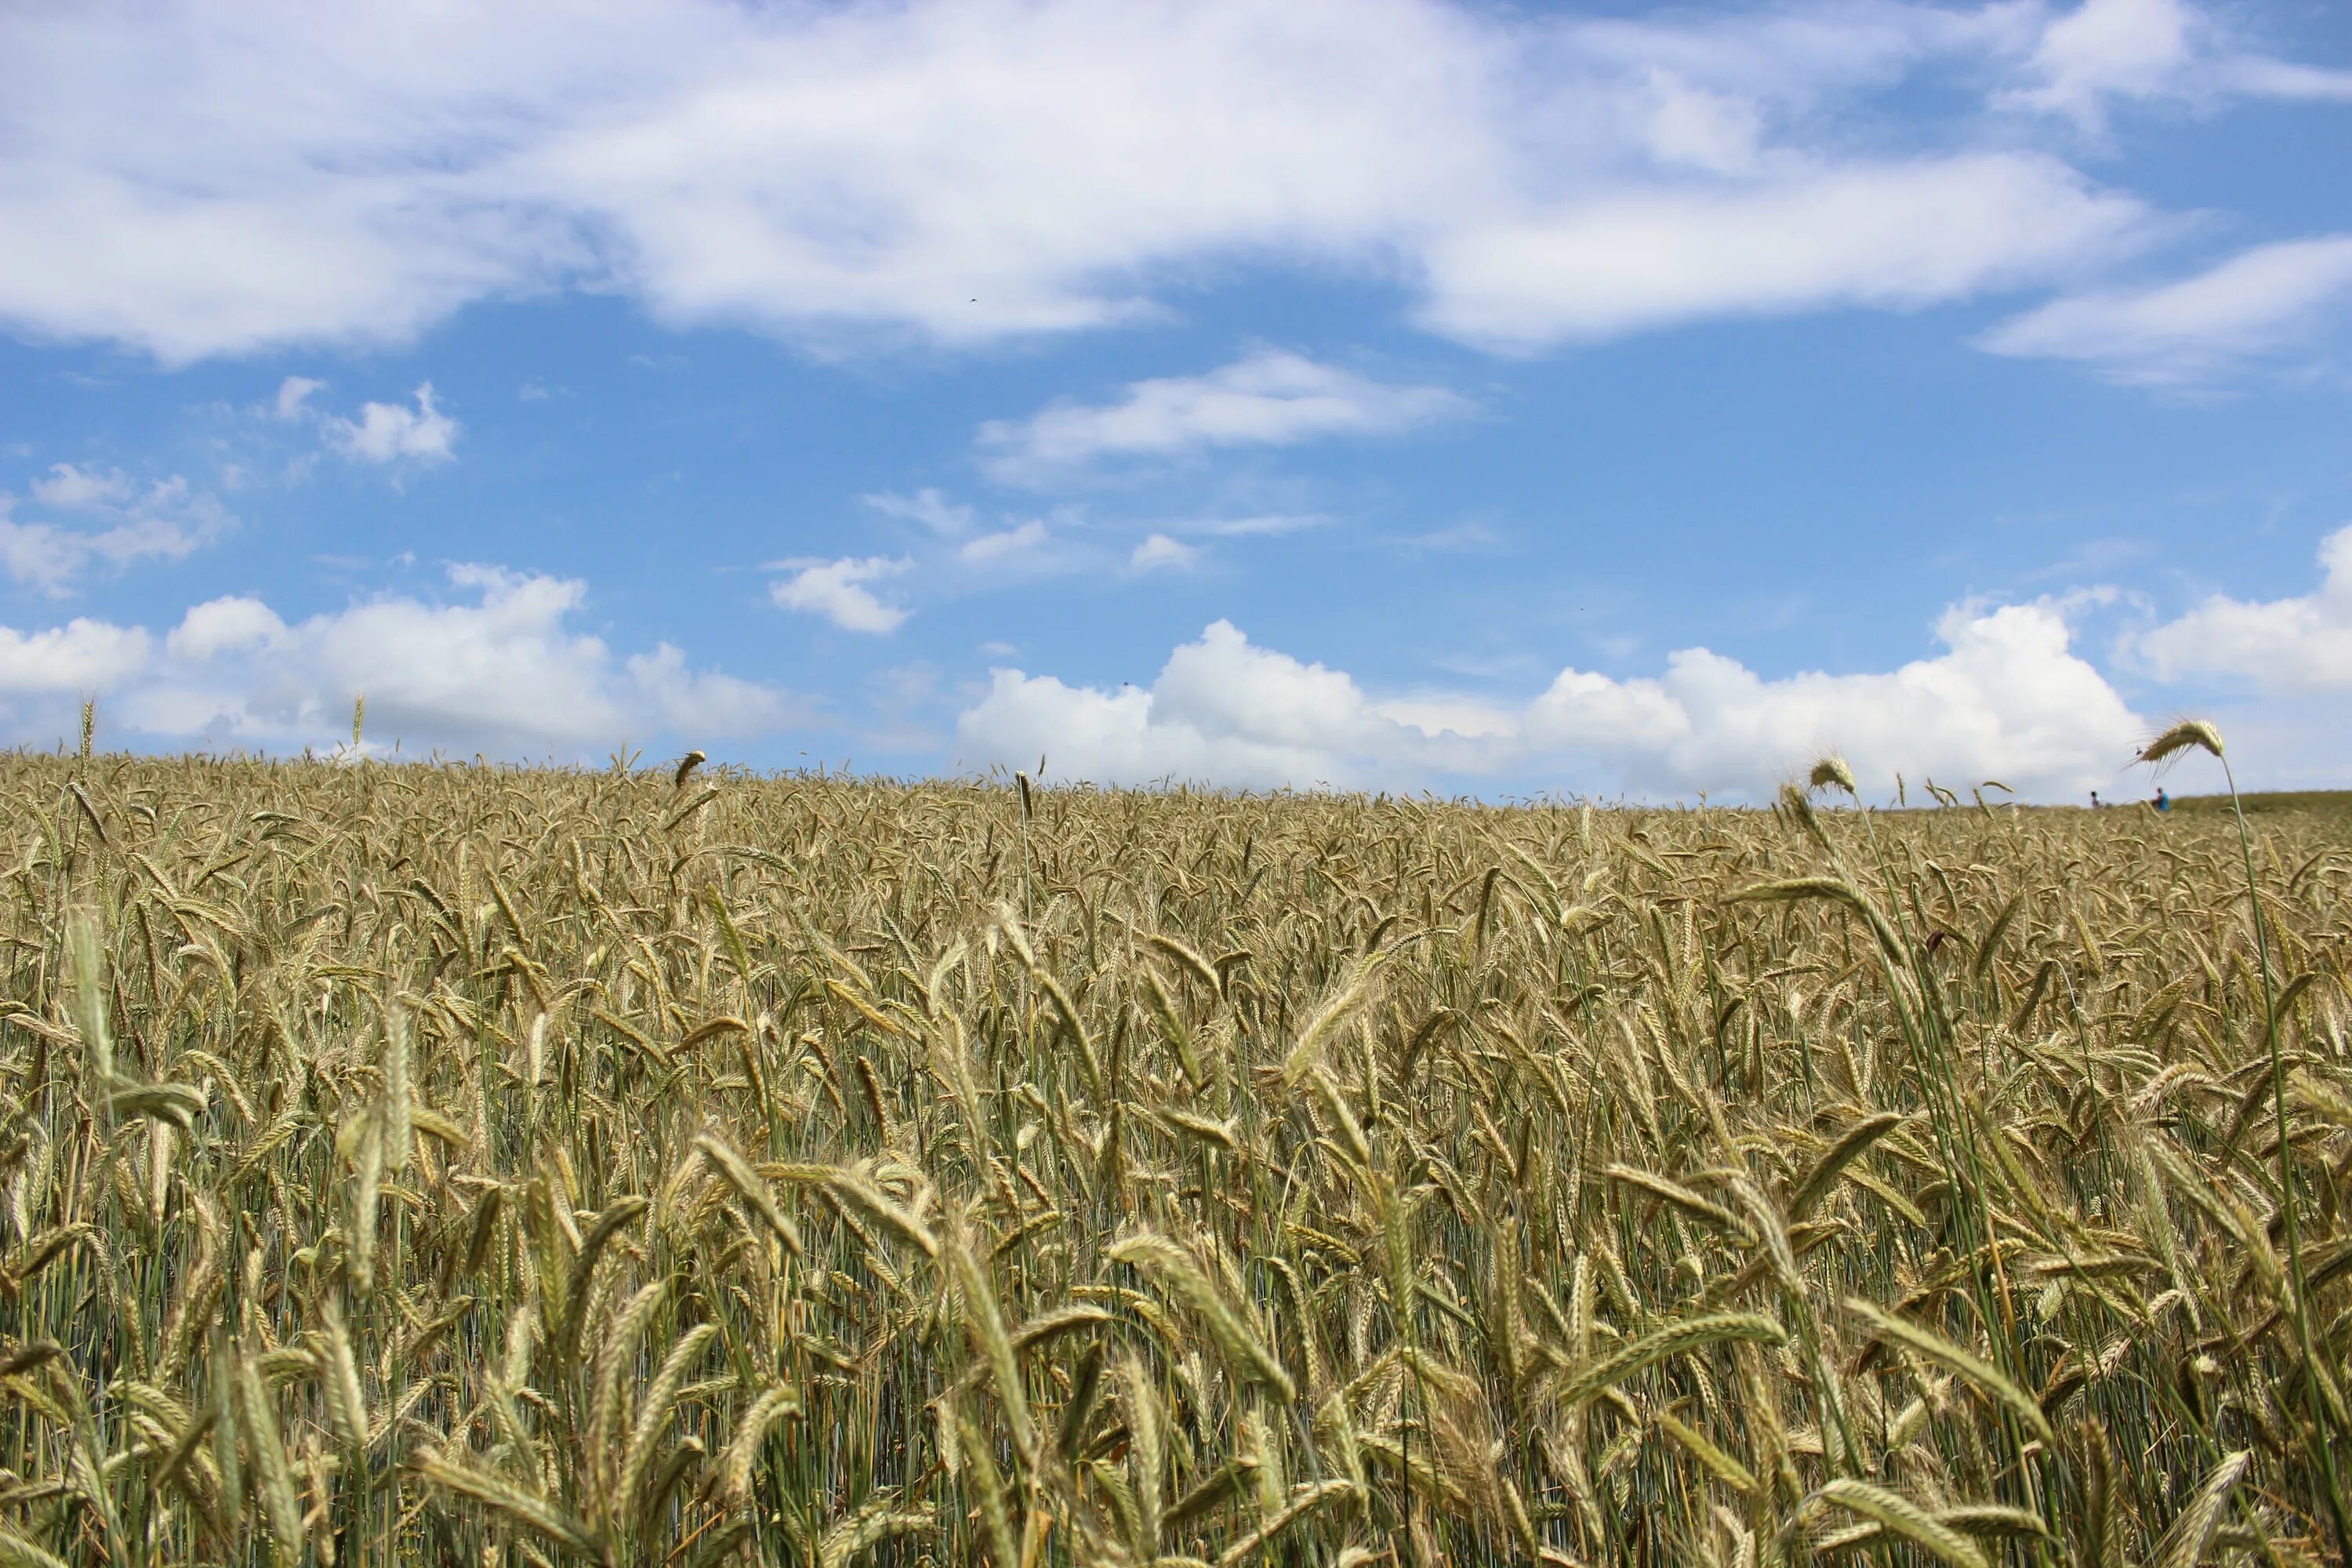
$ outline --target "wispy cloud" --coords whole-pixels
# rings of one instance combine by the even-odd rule
[[[2056,14],[2042,30],[2027,62],[2028,82],[1998,96],[2003,105],[2061,114],[2094,132],[2104,129],[2115,101],[2158,99],[2190,100],[2242,96],[2325,101],[2352,100],[2352,71],[2281,60],[2241,47],[2223,23],[2185,0],[2084,0],[2083,5]]]
[[[299,420],[309,414],[308,401],[312,395],[323,389],[327,384],[321,380],[296,375],[288,375],[281,383],[275,398],[274,408],[276,417],[287,421]]]
[[[1469,400],[1442,386],[1390,384],[1292,353],[1264,349],[1202,375],[1154,378],[1131,383],[1118,399],[1102,405],[1059,402],[1022,421],[993,421],[982,426],[977,439],[992,472],[1000,479],[1034,483],[1105,459],[1171,457],[1205,447],[1290,445],[1323,437],[1390,433],[1469,412]]]
[[[923,488],[908,496],[895,493],[877,493],[861,496],[864,504],[884,516],[918,523],[940,536],[954,536],[968,531],[974,520],[974,510],[969,505],[952,502],[936,488]]]
[[[1012,528],[973,538],[962,544],[957,552],[959,559],[968,564],[982,565],[1035,550],[1048,541],[1051,533],[1041,520],[1030,519]]]
[[[46,475],[32,481],[28,488],[35,500],[54,506],[79,510],[114,507],[130,500],[139,488],[120,469],[103,470],[61,462],[55,464]]]
[[[1501,351],[1522,353],[1722,317],[1786,314],[1844,305],[1907,309],[2080,272],[2138,248],[2148,227],[2148,212],[2136,198],[2099,191],[2066,164],[2042,154],[2000,151],[1879,163],[1806,163],[1755,180],[1601,196],[1451,233],[1433,242],[1427,258],[1433,294],[1420,314],[1429,327]]]
[[[69,592],[95,567],[122,568],[142,561],[180,561],[231,530],[236,521],[213,496],[195,489],[181,476],[141,482],[119,469],[57,463],[27,488],[37,515],[19,519],[16,499],[0,492],[0,568],[15,580],[54,596]]]
[[[2259,358],[2310,345],[2321,318],[2352,306],[2352,234],[2268,244],[2243,251],[2194,276],[2143,289],[2088,293],[2060,299],[2004,322],[1984,336],[1981,345],[1996,353],[2080,361],[2115,380],[2159,386],[2188,387],[2211,383]]]
[[[1466,553],[1496,550],[1504,542],[1501,536],[1488,524],[1475,520],[1468,520],[1422,532],[1399,536],[1391,542],[1397,551],[1409,555]]]
[[[1277,537],[1328,525],[1332,521],[1328,514],[1318,512],[1261,513],[1239,517],[1213,519],[1189,525],[1189,530],[1214,536],[1234,538]]]
[[[2172,89],[2195,58],[2195,37],[2202,18],[2181,0],[2086,0],[2079,7],[2061,14],[2046,26],[2028,64],[2035,82],[2005,94],[2006,102],[2064,113],[2086,124],[2097,124],[2111,96],[2150,96]]]

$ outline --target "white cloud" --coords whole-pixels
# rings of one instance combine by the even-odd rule
[[[1130,570],[1144,572],[1159,569],[1189,569],[1196,564],[1201,553],[1199,548],[1181,542],[1165,533],[1154,532],[1134,547],[1129,558]]]
[[[1468,401],[1443,387],[1391,385],[1287,352],[1263,349],[1205,375],[1149,379],[1130,384],[1121,400],[1107,405],[1056,404],[1021,422],[993,421],[982,426],[978,439],[998,478],[1034,478],[1105,458],[1166,457],[1199,447],[1240,445],[1286,445],[1324,437],[1391,432],[1467,411]]]
[[[625,662],[625,699],[656,718],[662,727],[677,734],[719,738],[756,735],[782,729],[800,717],[799,704],[770,686],[718,672],[688,668],[684,651],[664,641],[649,654],[630,655]]]
[[[1915,68],[1954,59],[2011,58],[2029,52],[2042,33],[2044,14],[2039,5],[1995,5],[1967,9],[1870,0],[1831,0],[1827,3],[1654,10],[1645,18],[1585,16],[1561,29],[1566,48],[1545,63],[1580,79],[1575,104],[1631,89],[1645,107],[1656,103],[1666,88],[1686,85],[1760,106],[1769,112],[1810,110],[1837,93],[1896,86]]]
[[[320,410],[311,401],[328,384],[318,379],[290,374],[281,382],[272,407],[277,419],[314,426],[327,447],[350,461],[385,465],[405,460],[432,464],[449,460],[463,426],[439,406],[431,382],[421,383],[413,395],[414,405],[370,401],[362,405],[356,418]],[[536,383],[525,384],[523,397],[530,398]]]
[[[2147,214],[2134,199],[2098,193],[2066,165],[2036,154],[1987,153],[1887,163],[1815,168],[1759,181],[1620,194],[1446,235],[1429,247],[1430,298],[1422,317],[1436,330],[1500,350],[1525,351],[1723,316],[1786,313],[1842,304],[1910,309],[2078,270],[2136,245]]]
[[[308,411],[307,405],[309,398],[325,386],[324,381],[295,375],[289,375],[282,381],[275,399],[275,414],[278,419],[290,421],[301,418]]]
[[[2184,0],[2087,0],[2048,22],[2025,65],[2032,84],[1997,95],[1998,103],[2065,116],[2087,131],[2104,130],[2111,100],[2208,100],[2229,94],[2322,101],[2352,100],[2352,71],[2316,68],[2243,51],[2236,47],[2224,22]]]
[[[2002,354],[2066,359],[2091,364],[2114,380],[2154,385],[2186,385],[2212,380],[2263,354],[2309,342],[2322,316],[2352,301],[2352,234],[2255,246],[2193,277],[2137,290],[2113,291],[2063,298],[2002,323],[1981,339],[1981,346]]]
[[[180,476],[141,483],[118,469],[100,470],[58,462],[28,487],[35,504],[68,516],[68,522],[39,518],[18,521],[15,498],[0,493],[0,570],[15,580],[54,596],[68,593],[94,564],[120,569],[142,561],[184,559],[226,531],[235,521],[212,496],[195,490]]]
[[[719,673],[688,669],[682,651],[667,644],[616,662],[603,640],[572,626],[587,595],[580,581],[460,564],[448,572],[457,602],[436,604],[394,595],[289,624],[258,599],[229,597],[194,606],[164,639],[171,666],[118,700],[131,727],[156,736],[251,744],[327,744],[348,733],[353,698],[365,693],[370,735],[418,752],[437,745],[514,756],[544,750],[572,757],[658,731],[699,740],[761,733],[792,722],[797,709],[786,693]]]
[[[1265,513],[1235,518],[1213,520],[1197,525],[1200,531],[1222,537],[1280,536],[1326,525],[1331,521],[1328,515],[1319,513]]]
[[[977,537],[964,543],[958,552],[959,559],[969,564],[985,564],[1034,550],[1049,540],[1049,531],[1042,521],[1030,519],[1013,528]]]
[[[2254,56],[2235,56],[2218,64],[2218,78],[2227,89],[2252,96],[2325,102],[2352,102],[2352,69],[2323,68]]]
[[[101,472],[62,462],[54,464],[47,476],[34,480],[28,488],[35,500],[58,507],[84,509],[121,505],[130,500],[137,487],[119,469]]]
[[[1623,679],[1568,668],[1536,699],[1517,709],[1445,693],[1373,700],[1348,674],[1255,647],[1223,620],[1174,652],[1152,686],[1109,692],[1002,668],[958,726],[968,764],[1046,755],[1055,776],[1132,784],[1171,778],[1252,787],[1423,783],[1436,775],[1540,777],[1564,789],[1647,796],[1762,796],[1823,752],[1841,749],[1872,787],[1891,787],[1896,771],[1954,784],[1996,778],[2029,794],[2066,798],[2111,779],[2144,731],[2141,721],[2098,672],[2071,650],[2065,604],[2046,602],[1992,608],[1957,606],[1937,626],[1944,651],[1890,671],[1767,678],[1704,647],[1675,652],[1660,676]]]
[[[1521,714],[1511,710],[1456,695],[1437,694],[1384,700],[1373,705],[1371,711],[1379,717],[1431,739],[1444,740],[1514,742],[1521,728]]]
[[[448,460],[461,426],[437,407],[430,382],[420,384],[414,395],[415,406],[372,402],[363,405],[358,420],[334,416],[323,416],[320,425],[329,444],[349,459],[384,464],[408,458],[430,463]],[[287,401],[281,388],[280,405]]]
[[[952,503],[937,489],[924,488],[908,496],[888,493],[869,494],[860,498],[866,505],[887,517],[917,522],[943,537],[956,535],[970,528],[973,521],[973,509],[968,505]]]
[[[170,0],[138,10],[17,6],[0,11],[0,231],[44,237],[0,251],[0,321],[38,337],[122,342],[172,362],[302,344],[403,341],[469,302],[574,287],[629,294],[667,322],[749,324],[825,349],[870,336],[954,345],[1133,320],[1162,309],[1152,294],[1236,259],[1392,279],[1422,293],[1430,322],[1513,346],[1711,312],[1916,302],[2062,272],[2115,228],[2119,199],[2023,168],[1988,200],[1935,161],[1864,165],[1828,110],[1939,61],[2006,68],[2033,50],[2031,5],[1958,10],[1885,0],[1739,8],[1666,24],[1568,20],[1450,0],[1295,0],[1283,5],[1101,5],[1087,0],[947,0],[763,8],[709,0],[609,0],[586,26],[574,9],[541,2],[439,11],[426,31],[394,0],[362,0],[324,16],[276,0],[230,7]],[[1805,190],[1867,179],[1967,258],[1956,266],[1850,217],[1811,247],[1856,255],[1767,268],[1752,291],[1739,242],[1759,225],[1818,216]],[[2032,89],[2069,100],[2130,80],[2131,50],[2063,20],[2040,38]],[[1681,304],[1666,309],[1601,261],[1621,247],[1663,258]],[[1544,255],[1580,259],[1583,283],[1539,288]],[[1516,256],[1499,277],[1475,261],[1489,241]],[[1976,134],[1966,117],[1930,129],[1945,146]],[[1580,310],[1560,301],[1599,286],[1606,297]],[[2162,0],[2093,0],[2105,13]]]
[[[2065,798],[2112,776],[2128,757],[2145,726],[2098,671],[2073,651],[2063,605],[2044,602],[1986,609],[1964,606],[1947,612],[1937,628],[1946,651],[1884,673],[1802,673],[1770,680],[1705,647],[1678,650],[1662,676],[1623,680],[1566,669],[1528,711],[1527,742],[1541,754],[1603,759],[1622,785],[1646,794],[1701,788],[1755,796],[1822,752],[1842,751],[1864,779],[1884,788],[1897,772],[1954,783],[1995,778],[2031,794]]]
[[[146,667],[150,641],[144,630],[78,616],[64,626],[27,633],[0,626],[0,699],[31,696],[94,697],[114,690]]]
[[[1751,171],[1760,160],[1763,121],[1759,109],[1749,100],[1693,84],[1661,68],[1654,72],[1650,81],[1656,97],[1647,130],[1651,149],[1662,163],[1688,165],[1716,174],[1731,174]]]
[[[283,647],[288,634],[286,625],[263,601],[248,596],[226,596],[191,607],[166,638],[166,653],[175,660],[201,663],[224,654]]]
[[[970,763],[1045,756],[1053,776],[1137,784],[1170,778],[1256,787],[1345,784],[1363,775],[1367,749],[1398,744],[1412,731],[1379,718],[1349,676],[1252,646],[1229,622],[1219,621],[1172,654],[1153,687],[1110,693],[1000,668],[984,697],[958,719],[958,734]]]
[[[2164,680],[2221,678],[2263,690],[2303,694],[2352,690],[2352,523],[2328,535],[2320,544],[2321,584],[2310,594],[2264,601],[2246,601],[2216,595],[2178,618],[2125,639],[2123,652]]]
[[[2097,124],[2107,95],[2148,96],[2171,89],[2192,59],[2193,36],[2202,18],[2182,0],[2084,0],[2084,4],[2053,21],[2043,33],[2029,65],[2039,85],[2010,95],[2020,105],[2065,113],[2085,123]]]
[[[903,573],[912,563],[901,558],[873,557],[788,564],[795,568],[793,575],[771,584],[771,596],[781,608],[819,615],[844,630],[885,635],[897,629],[909,616],[908,609],[883,601],[864,584]]]

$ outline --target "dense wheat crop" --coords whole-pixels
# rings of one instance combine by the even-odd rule
[[[17,756],[0,763],[7,858],[0,1014],[0,1562],[14,1563],[2299,1563],[2336,1555],[2326,1447],[2341,1442],[2352,1302],[2352,1063],[2345,1039],[2352,833],[2318,812],[2255,818],[2262,942],[2231,817],[1963,806],[1921,812],[1507,809],[1363,798],[1086,793],[751,777]]]

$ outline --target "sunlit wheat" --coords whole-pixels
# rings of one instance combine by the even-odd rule
[[[2352,1313],[2352,1058],[2346,1054],[2352,837],[2340,816],[2015,809],[1834,810],[1793,785],[1774,809],[1632,812],[1343,796],[1274,797],[750,777],[688,756],[657,771],[529,771],[367,763],[360,704],[337,765],[106,756],[8,757],[5,983],[0,1006],[0,1563],[2319,1563],[2341,1551],[2325,1455],[2343,1444]],[[2184,724],[2148,754],[2219,771],[2220,735]],[[1854,801],[1852,771],[1832,757],[1808,781]]]

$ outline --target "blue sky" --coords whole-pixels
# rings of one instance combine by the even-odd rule
[[[0,23],[0,742],[53,746],[95,697],[105,743],[152,750],[333,748],[364,691],[371,751],[602,762],[614,750],[920,774],[1037,763],[1055,778],[1751,799],[1837,749],[1875,795],[1996,778],[2037,799],[2142,792],[2133,745],[2175,714],[2218,717],[2248,784],[2352,782],[2352,11],[2332,0],[1495,5],[1408,0],[1105,4],[269,5],[14,6]]]

